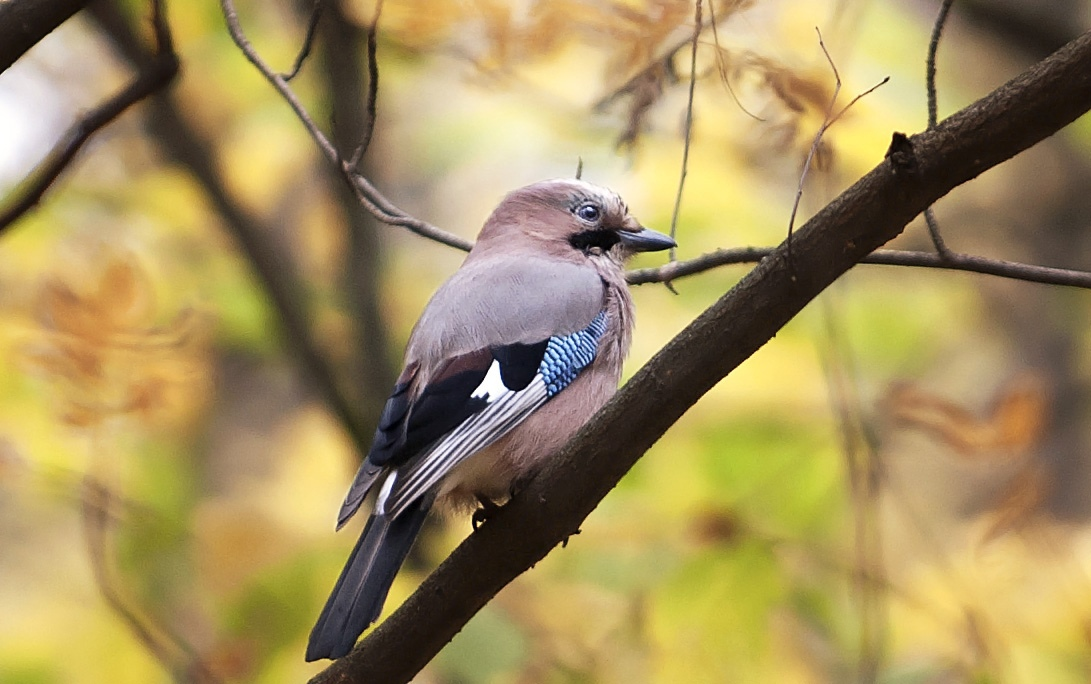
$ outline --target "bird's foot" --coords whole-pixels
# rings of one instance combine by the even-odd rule
[[[489,498],[478,495],[476,498],[480,506],[473,513],[471,519],[472,526],[475,531],[485,522],[497,512],[502,506]]]

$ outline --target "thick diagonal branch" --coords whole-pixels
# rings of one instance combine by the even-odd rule
[[[900,137],[890,156],[811,219],[793,238],[791,266],[783,244],[659,352],[559,454],[545,471],[483,527],[466,539],[405,603],[351,653],[311,680],[313,684],[360,681],[391,683],[408,681],[502,588],[579,528],[584,519],[651,445],[707,391],[764,344],[819,293],[874,250],[894,237],[920,212],[959,185],[1046,138],[1091,109],[1091,33],[1086,33],[994,92],[926,132],[911,138]]]
[[[23,54],[87,4],[89,0],[8,0],[0,3],[0,74],[20,58]]]

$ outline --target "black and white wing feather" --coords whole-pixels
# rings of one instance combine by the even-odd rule
[[[375,512],[395,518],[435,486],[452,469],[468,457],[495,442],[568,385],[595,359],[598,343],[606,329],[606,312],[600,312],[586,328],[571,334],[551,337],[536,343],[499,346],[461,356],[447,365],[437,379],[421,392],[417,401],[403,407],[405,392],[401,389],[415,371],[408,368],[386,406],[373,448],[359,472],[342,509],[340,525],[355,512],[369,489],[382,479]]]

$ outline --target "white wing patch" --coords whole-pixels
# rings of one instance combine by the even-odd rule
[[[503,382],[501,372],[501,366],[499,362],[494,360],[490,366],[485,377],[476,389],[472,392],[471,397],[479,399],[486,397],[494,399],[505,393],[510,392]]]
[[[517,392],[507,389],[499,380],[499,365],[495,362],[474,395],[488,387],[489,405],[439,440],[412,465],[399,469],[400,477],[393,484],[391,493],[382,501],[389,516],[396,517],[413,501],[428,490],[461,461],[497,440],[525,419],[550,397],[541,375],[536,375],[527,387]],[[490,384],[490,377],[495,369],[498,386]]]

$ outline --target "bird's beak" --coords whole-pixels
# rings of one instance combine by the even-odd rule
[[[675,240],[667,235],[645,228],[641,227],[636,231],[621,230],[617,231],[620,242],[631,251],[638,252],[660,251],[677,246]]]

